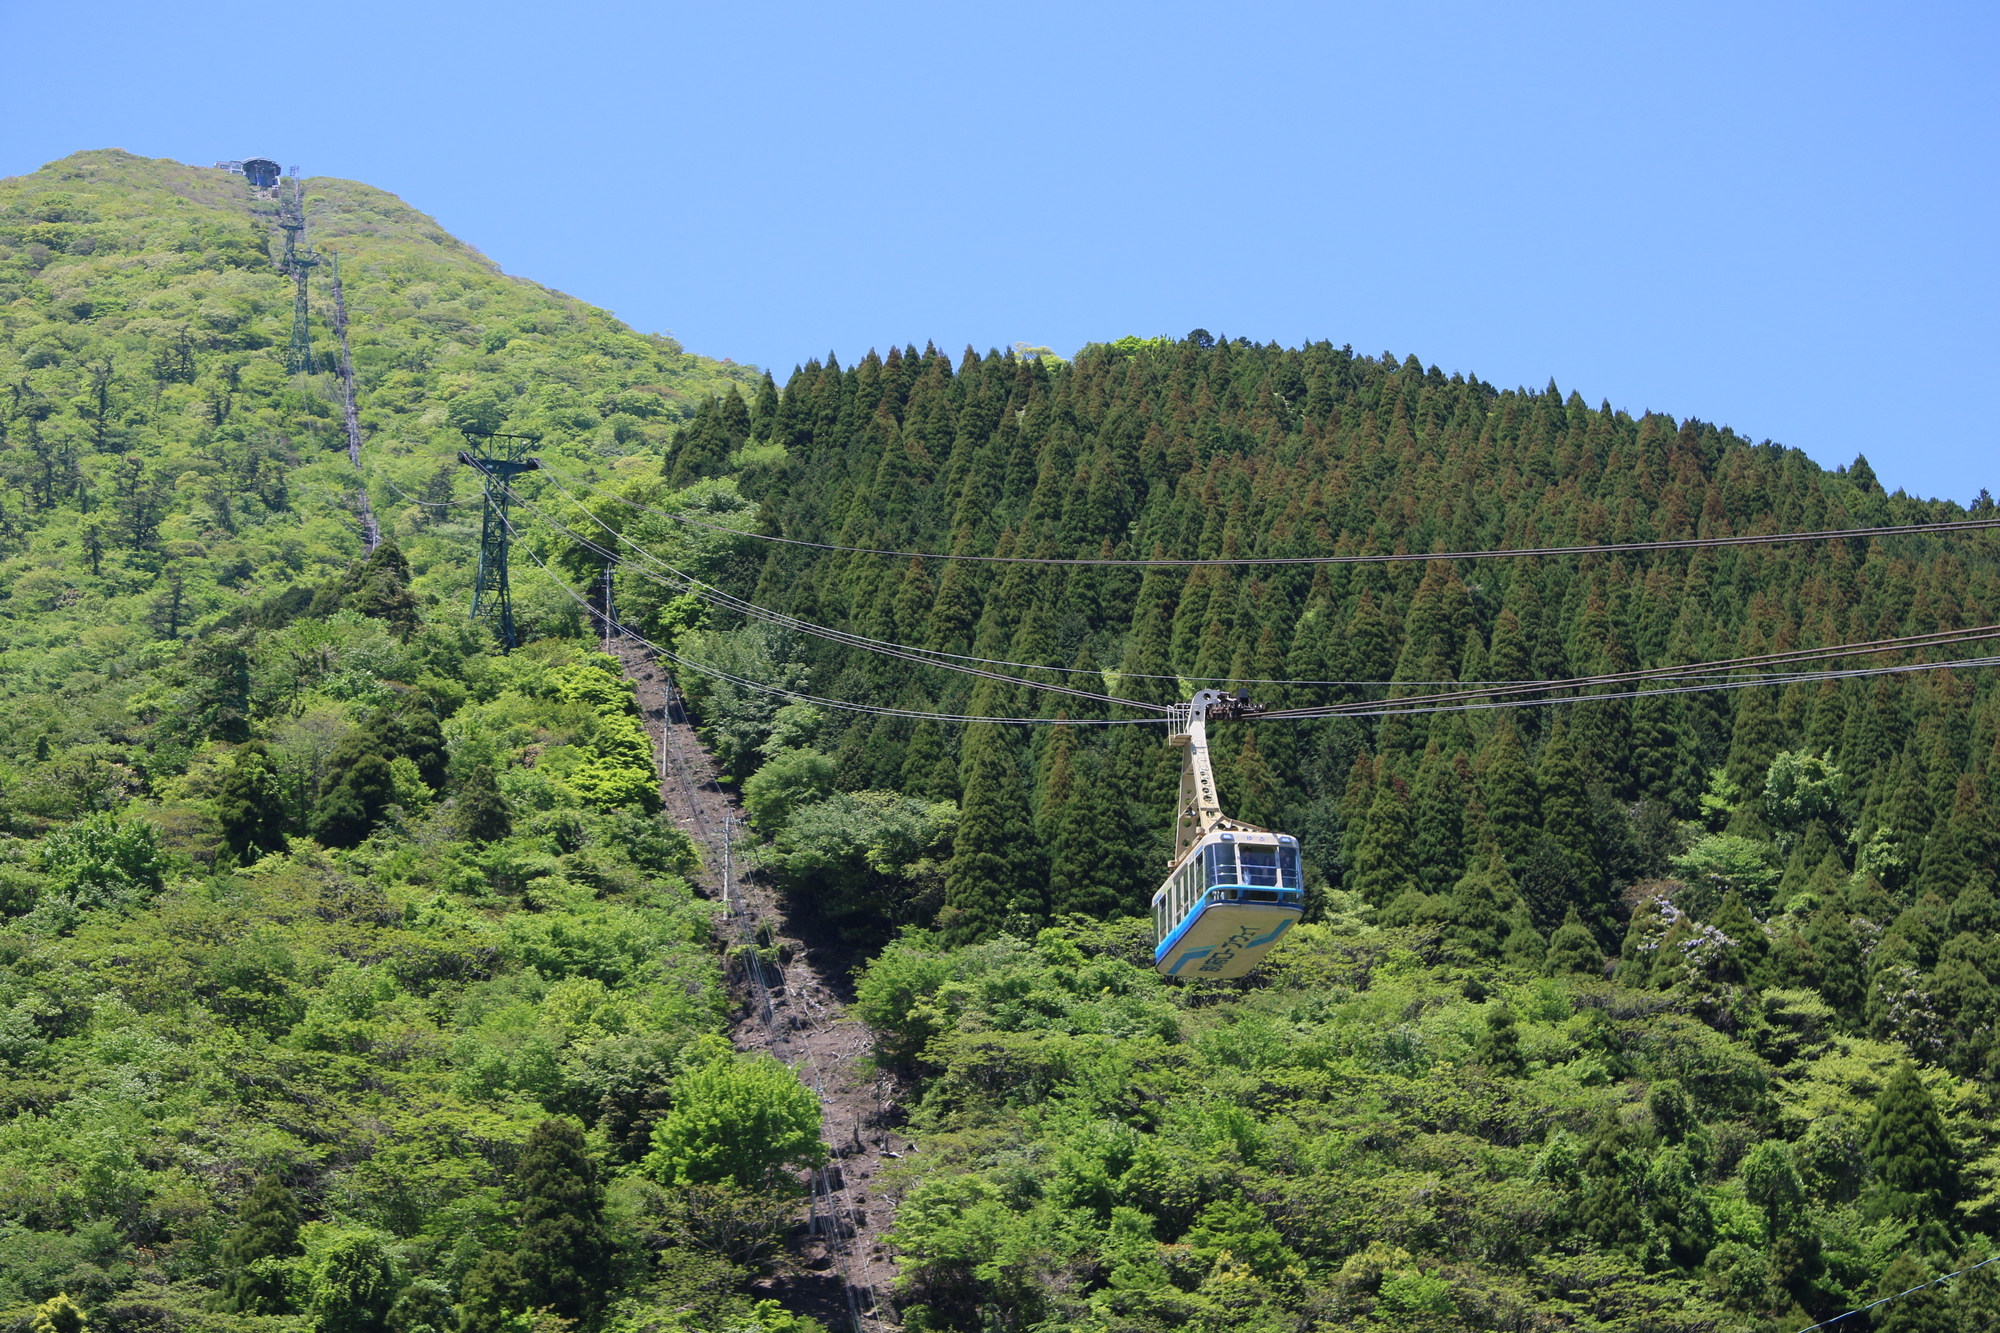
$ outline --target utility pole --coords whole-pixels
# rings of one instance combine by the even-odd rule
[[[602,576],[602,604],[601,611],[604,633],[603,637],[607,642],[620,638],[621,632],[616,616],[613,595],[613,579],[614,559],[607,553],[604,560]]]
[[[510,482],[519,474],[540,469],[539,460],[525,455],[525,445],[540,437],[465,430],[469,442],[476,439],[488,441],[488,454],[476,455],[469,451],[459,451],[458,462],[478,469],[484,480],[481,540],[472,611],[474,621],[492,618],[504,653],[518,646],[509,583],[510,527],[506,516]],[[490,441],[509,441],[496,448]]]
[[[333,324],[338,338],[339,352],[338,370],[342,387],[343,418],[351,464],[357,475],[362,474],[361,451],[362,437],[356,401],[355,379],[348,335],[348,323],[340,272],[339,253],[334,252],[332,271],[332,293],[334,300]],[[357,494],[365,547],[371,553],[382,543],[379,524],[374,514],[364,478]]]
[[[294,318],[287,354],[287,369],[293,373],[309,376],[313,373],[307,286],[309,269],[318,263],[305,236],[306,227],[299,166],[291,167],[291,198],[286,201],[280,186],[277,224],[285,233],[284,267],[295,283]]]

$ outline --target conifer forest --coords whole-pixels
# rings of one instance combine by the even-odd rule
[[[1974,1333],[1999,1323],[2000,1077],[2000,528],[1995,504],[1886,494],[1865,458],[1837,470],[1730,430],[1323,343],[1116,335],[1076,352],[845,348],[779,376],[703,356],[500,268],[391,195],[340,179],[299,183],[314,264],[288,266],[274,210],[239,174],[103,150],[0,182],[0,1323],[20,1333],[990,1333],[1332,1333],[1802,1333]],[[1228,982],[1161,977],[1149,904],[1172,857],[1182,752],[1167,745],[1164,710],[1206,687],[1240,691],[1265,710],[1209,728],[1223,809],[1300,842],[1307,911],[1251,976]],[[875,1117],[842,1122],[793,1050],[852,1023]],[[485,532],[507,534],[516,648],[471,612]],[[501,484],[458,459],[516,439],[541,465]],[[681,719],[698,735],[705,786],[660,745]],[[794,1045],[753,1040],[779,989]],[[678,692],[662,719],[635,663],[656,665]],[[816,969],[827,1012],[803,1019],[796,978]],[[754,932],[733,893],[771,905]]]

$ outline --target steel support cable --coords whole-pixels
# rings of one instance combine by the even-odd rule
[[[445,508],[468,504],[483,502],[486,497],[482,495],[441,502],[423,500],[410,494],[399,486],[380,468],[373,474],[386,485],[407,501],[422,506],[436,508]]]
[[[579,478],[579,483],[620,503],[676,522],[767,542],[838,553],[888,556],[905,559],[1072,566],[1180,567],[1351,564],[1531,558],[1689,550],[1889,536],[1972,532],[2000,528],[2000,518],[1957,520],[1931,524],[1902,524],[1881,527],[1551,547],[1433,553],[1378,553],[1324,556],[1121,559],[1106,557],[1037,557],[930,553],[847,546],[745,531],[658,509],[605,490]]]
[[[550,477],[582,513],[618,540],[713,604],[756,618],[836,642],[908,661],[1109,704],[1165,713],[1164,706],[1135,702],[1112,695],[955,665],[937,658],[950,658],[960,662],[1013,667],[1025,671],[1068,671],[1072,669],[995,659],[989,659],[893,643],[819,625],[750,602],[682,572],[610,525],[564,487],[559,477]],[[656,582],[664,582],[537,510],[523,499],[523,506],[609,560]]]
[[[1797,1333],[1810,1333],[1814,1330],[1831,1327],[1840,1321],[1876,1308],[1884,1304],[1932,1287],[2000,1261],[2000,1254],[1900,1292],[1885,1296],[1871,1303],[1843,1313],[1825,1321],[1808,1326]]]
[[[1822,655],[1815,650],[1792,650],[1791,655],[1779,654],[1670,667],[1651,668],[1637,673],[1615,673],[1605,676],[1541,682],[1496,681],[1427,681],[1292,680],[1272,678],[1231,679],[1240,684],[1267,684],[1287,686],[1337,686],[1470,685],[1491,688],[1505,692],[1551,688],[1571,688],[1641,677],[1687,679],[1732,674],[1769,657],[1771,661],[1810,660]],[[717,595],[731,600],[737,610],[762,617],[784,617],[792,626],[856,646],[894,650],[895,655],[915,653],[928,660],[932,656],[948,657],[961,661],[1026,670],[1089,674],[1087,668],[1064,668],[1000,659],[990,659],[890,643],[823,627],[759,607],[716,588]],[[621,531],[613,528],[569,491],[558,474],[550,472],[550,478],[586,517],[641,555],[679,579],[700,582],[655,556]],[[1118,673],[1122,679],[1184,679],[1176,674]],[[601,553],[602,548],[563,525],[555,524],[574,538]],[[1113,696],[1093,695],[1089,697],[1129,706],[1145,707]],[[1915,645],[1937,635],[1928,635],[1887,642]],[[746,535],[739,530],[715,526],[720,530]],[[1463,692],[1451,691],[1452,697],[1464,697]],[[1958,631],[1942,631],[1938,634],[1954,634]],[[585,482],[590,489],[601,490]]]
[[[1949,631],[1819,649],[1799,649],[1740,658],[1552,681],[1510,682],[1477,690],[1443,692],[1385,701],[1363,701],[1265,713],[1265,718],[1405,715],[1462,709],[1428,706],[1449,703],[1470,707],[1502,706],[1491,701],[1554,690],[1597,689],[1640,681],[1724,678],[1715,688],[1742,688],[1749,685],[1794,683],[1799,680],[1829,678],[1830,672],[1772,673],[1772,679],[1745,679],[1736,674],[1749,669],[1870,653],[1911,650],[2000,637],[2000,625],[1961,631]],[[732,609],[835,641],[915,662],[1005,680],[1017,679],[929,660],[901,646],[851,635],[762,608],[729,594],[714,590]],[[601,526],[682,581],[700,583],[646,551],[579,503],[578,507]],[[1615,695],[1587,695],[1534,702],[1538,705],[1573,702],[1580,698],[1631,698],[1645,695],[1696,692],[1695,686]],[[598,553],[604,550],[523,499],[522,503],[539,517]],[[1149,707],[1110,697],[1018,680],[1035,688],[1078,694],[1122,706]],[[605,551],[606,557],[628,568],[629,563]]]
[[[1287,710],[1259,715],[1268,720],[1309,720],[1331,716],[1386,717],[1549,706],[1760,687],[1770,685],[2000,665],[2000,656],[1831,671],[1800,673],[1777,680],[1754,678],[1681,686],[1559,698],[1506,699],[1495,701],[1408,707],[1399,700],[1342,715],[1310,710]],[[1160,719],[1022,718],[955,715],[869,705],[811,695],[741,677],[675,653],[627,629],[629,636],[671,662],[701,674],[774,696],[864,714],[946,722],[979,722],[1010,725],[1151,725]],[[537,564],[567,595],[589,610],[588,603],[551,571],[531,548],[524,547]]]
[[[1421,705],[1444,701],[1473,701],[1559,690],[1589,689],[1655,680],[1680,679],[1844,657],[1927,649],[2000,638],[2000,626],[1984,626],[1897,638],[1772,653],[1671,667],[1652,668],[1551,681],[1515,682],[1502,686],[1410,696],[1386,701],[1370,701],[1271,711],[1263,716],[1336,716],[1346,712],[1356,712],[1382,702],[1405,706]],[[1786,681],[1826,674],[1821,672],[1786,673]],[[1598,696],[1575,696],[1558,702],[1574,702],[1576,698]]]
[[[617,567],[631,569],[641,576],[665,586],[686,589],[714,605],[760,621],[918,665],[929,666],[1113,706],[1130,707],[1162,714],[1168,711],[1165,706],[1139,703],[1105,694],[934,660],[904,647],[840,631],[755,605],[695,579],[676,583],[640,568],[592,543],[589,548]],[[581,541],[575,533],[523,502],[537,517]]]
[[[1975,668],[2000,665],[2000,655],[1973,658],[1827,671],[1805,672],[1777,679],[1755,678],[1557,698],[1506,698],[1480,702],[1404,708],[1383,704],[1338,713],[1310,710],[1284,710],[1257,714],[1257,720],[1301,721],[1339,717],[1393,717],[1518,708],[1545,707],[1699,693],[1717,693],[1737,689],[1758,688],[1797,683],[1919,673],[1958,668]]]
[[[863,714],[945,722],[1021,725],[1153,725],[1166,719],[1154,717],[1123,719],[1061,718],[958,715],[866,704],[822,697],[745,678],[682,655],[652,641],[626,627],[626,635],[665,659],[699,674],[779,697]],[[532,548],[523,544],[521,548],[562,591],[590,613],[589,603],[553,572]],[[520,535],[509,523],[510,532]]]
[[[616,537],[668,573],[672,581],[638,567],[556,519],[509,487],[509,496],[549,526],[566,535],[609,562],[663,585],[682,589],[730,611],[847,646],[906,661],[1113,706],[1126,707],[1164,714],[1166,706],[1137,702],[1102,693],[937,660],[911,648],[823,626],[751,603],[679,570],[607,526],[586,508],[584,512]],[[1019,664],[1023,670],[1044,670],[1031,664]]]

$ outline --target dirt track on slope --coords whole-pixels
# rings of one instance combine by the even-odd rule
[[[823,1107],[822,1136],[833,1150],[830,1164],[808,1181],[810,1204],[792,1238],[789,1270],[757,1282],[758,1292],[834,1328],[869,1333],[899,1325],[889,1297],[897,1270],[883,1238],[893,1224],[893,1202],[877,1185],[884,1161],[916,1151],[902,1129],[893,1082],[866,1067],[874,1040],[871,1030],[849,1012],[852,967],[858,960],[837,941],[790,920],[773,886],[760,874],[740,875],[736,845],[748,836],[735,792],[716,784],[714,764],[698,740],[673,682],[642,645],[621,640],[608,645],[637,687],[638,702],[660,762],[663,807],[702,849],[704,868],[697,883],[728,910],[717,927],[729,943],[728,982],[735,1001],[730,1034],[740,1050],[764,1050],[791,1066],[818,1092]]]

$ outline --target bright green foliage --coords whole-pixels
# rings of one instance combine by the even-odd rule
[[[797,807],[827,796],[834,789],[838,766],[833,758],[810,748],[782,749],[744,783],[742,799],[749,822],[762,833],[773,834],[782,829]]]
[[[94,815],[51,833],[41,844],[41,865],[47,880],[44,895],[62,898],[77,908],[135,905],[161,887],[169,864],[154,823],[142,820],[120,821],[108,813]]]
[[[1604,967],[1604,955],[1599,943],[1582,921],[1575,908],[1571,905],[1562,925],[1550,938],[1543,970],[1550,976],[1573,975],[1593,976],[1601,974]]]
[[[1921,1219],[1947,1216],[1959,1190],[1958,1159],[1932,1097],[1919,1078],[1913,1063],[1900,1064],[1877,1098],[1867,1137],[1866,1154],[1884,1190],[1884,1204],[1897,1216]]]
[[[582,1319],[602,1302],[610,1275],[611,1244],[604,1225],[602,1190],[580,1129],[568,1119],[548,1119],[535,1126],[524,1148],[514,1177],[521,1201],[517,1256],[524,1294],[529,1308],[547,1308],[566,1318]]]
[[[312,183],[315,241],[342,256],[366,441],[357,478],[326,385],[282,373],[291,292],[239,177],[97,152],[0,185],[1,688],[13,726],[0,741],[0,1087],[0,1288],[20,1311],[64,1288],[104,1325],[206,1327],[242,1181],[278,1171],[314,1212],[296,1253],[245,1266],[325,1324],[438,1331],[446,1291],[473,1333],[552,1327],[516,1258],[521,1146],[550,1115],[579,1118],[606,1156],[606,1330],[795,1324],[739,1294],[744,1274],[700,1241],[632,1170],[677,1114],[684,1159],[723,1172],[722,1120],[695,1121],[723,996],[689,842],[655,818],[656,762],[617,666],[585,649],[579,608],[527,561],[515,581],[526,645],[504,658],[464,618],[477,526],[459,428],[532,432],[551,467],[602,491],[523,481],[538,506],[584,530],[602,520],[679,571],[818,625],[1007,661],[1136,703],[1185,697],[1176,679],[1330,681],[1252,687],[1273,704],[1376,703],[1436,678],[1531,680],[1987,622],[2000,613],[2000,555],[1982,535],[1482,563],[1476,585],[1447,565],[1009,566],[838,555],[747,534],[904,551],[1187,559],[1421,551],[1946,520],[1966,513],[1705,425],[1451,376],[1406,358],[1193,336],[1095,345],[1073,359],[899,349],[769,382],[507,277],[386,195],[338,181]],[[727,782],[800,749],[830,756],[835,775],[769,810],[757,859],[858,956],[861,999],[921,1150],[898,1163],[899,1304],[910,1327],[1246,1328],[1795,1330],[1882,1286],[1900,1250],[1985,1249],[1996,1218],[1992,784],[2000,695],[1979,670],[1458,714],[1216,725],[1217,771],[1233,811],[1301,837],[1313,910],[1248,985],[1163,982],[1137,909],[1166,856],[1177,757],[1131,710],[956,674],[724,614],[636,559],[616,575],[623,614],[677,652],[736,677],[679,680]],[[1958,1184],[1921,1191],[1864,1149],[1874,1096],[1904,1054],[1920,1059]],[[757,684],[921,713],[1075,721],[1070,730],[849,715],[786,701]],[[151,827],[153,869],[57,883],[50,866],[117,865],[92,838]],[[601,569],[592,554],[530,519],[522,542],[579,585]],[[390,541],[368,558],[349,512],[364,479]],[[1508,1077],[1488,1024],[1504,1004],[1522,1066]],[[1604,978],[1592,937],[1627,940],[1617,977]],[[489,781],[507,819],[468,821]]]
[[[386,1319],[397,1293],[398,1281],[387,1249],[377,1234],[361,1231],[341,1232],[308,1257],[304,1304],[306,1313],[323,1333],[386,1333]]]
[[[270,1261],[282,1261],[299,1253],[300,1210],[293,1192],[274,1176],[259,1178],[239,1208],[236,1230],[231,1233],[224,1252],[227,1274],[218,1301],[218,1309],[241,1314],[280,1314],[288,1312],[291,1295],[288,1268]]]
[[[823,800],[799,807],[778,835],[774,845],[776,871],[801,908],[816,913],[856,938],[880,939],[895,927],[925,923],[938,913],[958,812],[950,803],[929,804],[888,791],[835,792]]]
[[[29,1325],[30,1333],[85,1333],[89,1326],[87,1318],[66,1293],[60,1293],[35,1307]]]
[[[1763,813],[1773,827],[1789,832],[1800,830],[1810,821],[1832,822],[1837,819],[1845,787],[1843,772],[1825,755],[1784,751],[1773,760],[1765,777],[1761,799]]]
[[[1780,872],[1771,863],[1770,844],[1730,834],[1704,834],[1671,861],[1674,871],[1687,882],[1691,891],[1686,900],[1690,909],[1703,918],[1714,912],[1727,895],[1735,892],[1745,903],[1768,906]]]
[[[767,1056],[721,1056],[686,1072],[675,1084],[673,1109],[653,1131],[653,1148],[642,1165],[646,1173],[665,1185],[731,1180],[745,1189],[762,1189],[780,1183],[785,1172],[820,1165],[828,1153],[819,1136],[821,1113],[818,1099],[791,1070]]]

